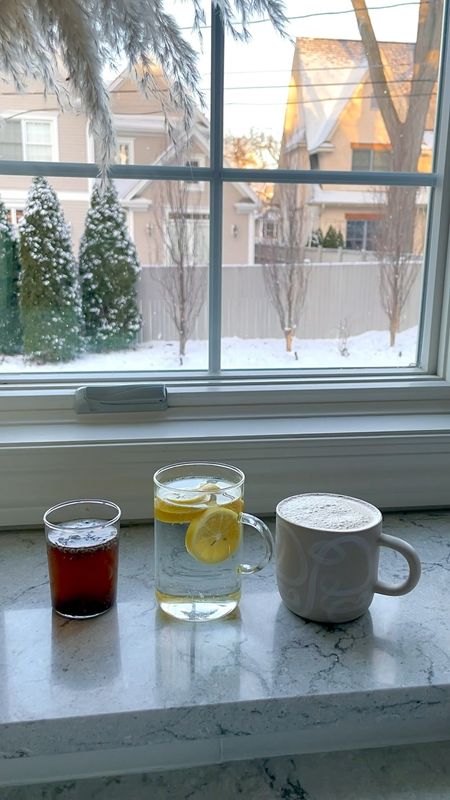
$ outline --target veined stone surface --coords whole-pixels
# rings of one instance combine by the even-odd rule
[[[417,549],[424,573],[415,591],[401,598],[376,596],[368,613],[355,622],[330,627],[304,621],[287,610],[279,597],[272,565],[259,574],[245,577],[239,613],[232,618],[210,623],[174,622],[156,610],[153,594],[152,528],[131,528],[121,533],[118,606],[103,616],[85,621],[68,621],[51,612],[44,533],[0,533],[1,562],[0,609],[0,785],[117,774],[219,764],[228,776],[226,762],[304,753],[450,739],[450,511],[385,515],[384,532],[404,538]],[[382,549],[379,576],[390,582],[401,581],[407,569],[400,554]],[[255,555],[260,541],[249,532],[248,559]]]
[[[235,800],[240,797],[250,800],[381,800],[448,800],[450,783],[450,743],[433,744],[283,757],[233,763],[160,773],[120,776],[5,789],[1,795],[2,800]]]

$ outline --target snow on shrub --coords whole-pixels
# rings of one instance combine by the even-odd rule
[[[40,363],[64,361],[73,358],[81,349],[81,332],[82,328],[81,301],[78,270],[73,254],[71,239],[56,193],[44,177],[35,177],[29,191],[25,212],[20,224],[20,259],[22,267],[20,282],[20,308],[23,331],[23,353],[32,360]]]
[[[18,295],[18,285],[20,270],[20,264],[18,256],[17,238],[13,227],[8,220],[4,203],[0,201],[0,353],[6,355],[12,355],[22,352],[22,333],[20,321]]]
[[[117,350],[134,344],[141,325],[141,319],[138,309],[136,293],[136,283],[140,269],[135,247],[128,234],[124,212],[120,205],[114,185],[109,184],[102,194],[96,186],[93,190],[90,209],[87,214],[84,233],[81,240],[79,258],[83,310],[88,346],[91,351],[97,352]]]

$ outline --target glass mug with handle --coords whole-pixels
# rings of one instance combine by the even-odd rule
[[[270,531],[262,521],[244,511],[244,488],[245,476],[241,470],[231,466],[206,462],[193,462],[165,466],[154,474],[155,588],[157,602],[163,611],[175,618],[191,621],[208,621],[227,616],[237,607],[241,596],[241,575],[258,572],[267,565],[273,554],[273,540]],[[243,525],[252,526],[262,537],[264,549],[260,561],[254,565],[242,563],[243,553]]]

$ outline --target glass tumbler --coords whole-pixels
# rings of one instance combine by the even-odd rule
[[[83,619],[97,616],[107,611],[114,605],[116,597],[119,541],[120,508],[110,500],[74,500],[61,503],[52,507],[45,513],[44,517],[52,607],[59,614],[65,617],[75,619]]]
[[[194,462],[167,466],[155,472],[154,479],[155,584],[157,602],[162,610],[175,618],[193,621],[209,621],[228,615],[237,607],[241,596],[241,575],[260,571],[269,561],[273,552],[273,540],[270,531],[262,521],[244,511],[244,487],[245,477],[242,471],[231,466],[206,462]],[[257,564],[243,564],[243,526],[252,526],[262,537],[263,551]]]

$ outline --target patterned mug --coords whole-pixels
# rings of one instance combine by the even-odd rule
[[[281,597],[289,609],[301,617],[317,622],[336,623],[351,621],[365,613],[373,600],[374,593],[397,596],[410,592],[419,582],[421,571],[420,561],[413,547],[401,539],[382,533],[382,514],[378,508],[362,500],[342,495],[325,493],[299,494],[285,499],[277,504],[276,551],[277,582]],[[394,586],[389,585],[378,579],[379,546],[386,546],[401,553],[409,565],[409,574],[404,581]]]

